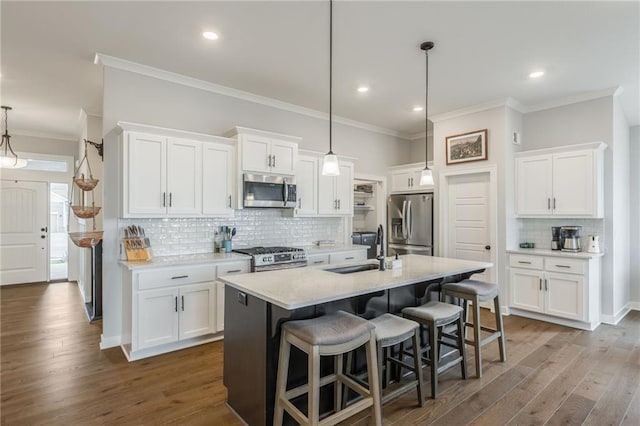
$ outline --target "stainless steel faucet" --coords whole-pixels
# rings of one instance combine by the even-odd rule
[[[383,271],[386,270],[385,244],[384,235],[384,231],[383,226],[381,223],[378,227],[377,234],[376,244],[380,244],[380,253],[377,258],[379,261],[379,271]]]

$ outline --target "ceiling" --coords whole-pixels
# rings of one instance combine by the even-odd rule
[[[464,2],[334,1],[334,115],[411,135],[424,130],[424,113],[412,112],[413,105],[424,105],[425,58],[419,43],[429,40],[435,42],[435,48],[429,52],[430,71],[429,116],[509,97],[530,108],[622,86],[621,102],[630,125],[640,125],[640,6],[638,2]],[[213,2],[15,2],[3,0],[1,4],[1,74],[2,104],[14,107],[9,118],[10,130],[74,138],[80,135],[80,108],[99,117],[102,107],[102,69],[92,63],[96,52],[320,111],[328,112],[328,1],[250,2],[243,1]],[[207,29],[221,34],[218,41],[206,41],[200,34]],[[542,68],[547,74],[539,80],[528,79],[529,72]],[[371,91],[362,95],[355,90],[361,83],[369,86]]]

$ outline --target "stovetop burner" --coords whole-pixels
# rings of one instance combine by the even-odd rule
[[[272,247],[255,247],[243,249],[237,249],[233,251],[240,253],[251,255],[274,254],[279,253],[300,252],[305,250],[300,248],[284,247],[280,246],[276,246]]]

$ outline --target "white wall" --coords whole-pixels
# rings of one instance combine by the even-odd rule
[[[102,347],[118,346],[121,330],[121,311],[122,289],[121,271],[117,264],[118,252],[118,202],[120,195],[120,173],[118,169],[118,141],[111,132],[119,120],[222,136],[236,125],[301,137],[300,149],[324,152],[328,150],[328,121],[254,103],[121,70],[105,67],[104,72],[103,122],[102,127],[105,139],[103,228],[105,232],[103,247],[103,326]],[[390,136],[340,124],[334,124],[333,150],[339,155],[356,157],[356,173],[386,176],[388,166],[406,163],[410,160],[411,142]]]
[[[630,298],[635,304],[636,308],[640,308],[640,249],[638,249],[638,242],[640,242],[640,126],[635,126],[630,129],[630,202],[631,206],[630,217],[630,237],[632,244],[630,251],[631,276],[630,280],[631,284],[631,290]]]
[[[55,155],[65,155],[77,158],[77,142],[73,140],[62,139],[58,139],[51,137],[29,136],[29,135],[12,134],[11,140],[11,144],[14,151]]]

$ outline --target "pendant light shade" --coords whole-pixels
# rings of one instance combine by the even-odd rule
[[[428,41],[422,43],[420,47],[425,53],[426,66],[425,79],[425,150],[425,169],[421,171],[420,186],[433,186],[434,184],[433,174],[428,165],[428,122],[429,124],[428,115],[428,85],[429,81],[428,74],[429,67],[428,66],[428,51],[434,47],[434,43]]]
[[[338,160],[336,155],[332,152],[332,17],[333,1],[330,0],[330,23],[329,27],[330,31],[329,55],[329,152],[323,157],[322,174],[324,176],[339,176],[340,173]]]
[[[0,106],[4,111],[4,116],[5,131],[2,135],[2,141],[0,144],[0,168],[21,168],[27,166],[27,160],[23,159],[19,159],[17,155],[13,150],[10,144],[10,139],[11,137],[8,132],[8,110],[13,109],[8,106]]]

